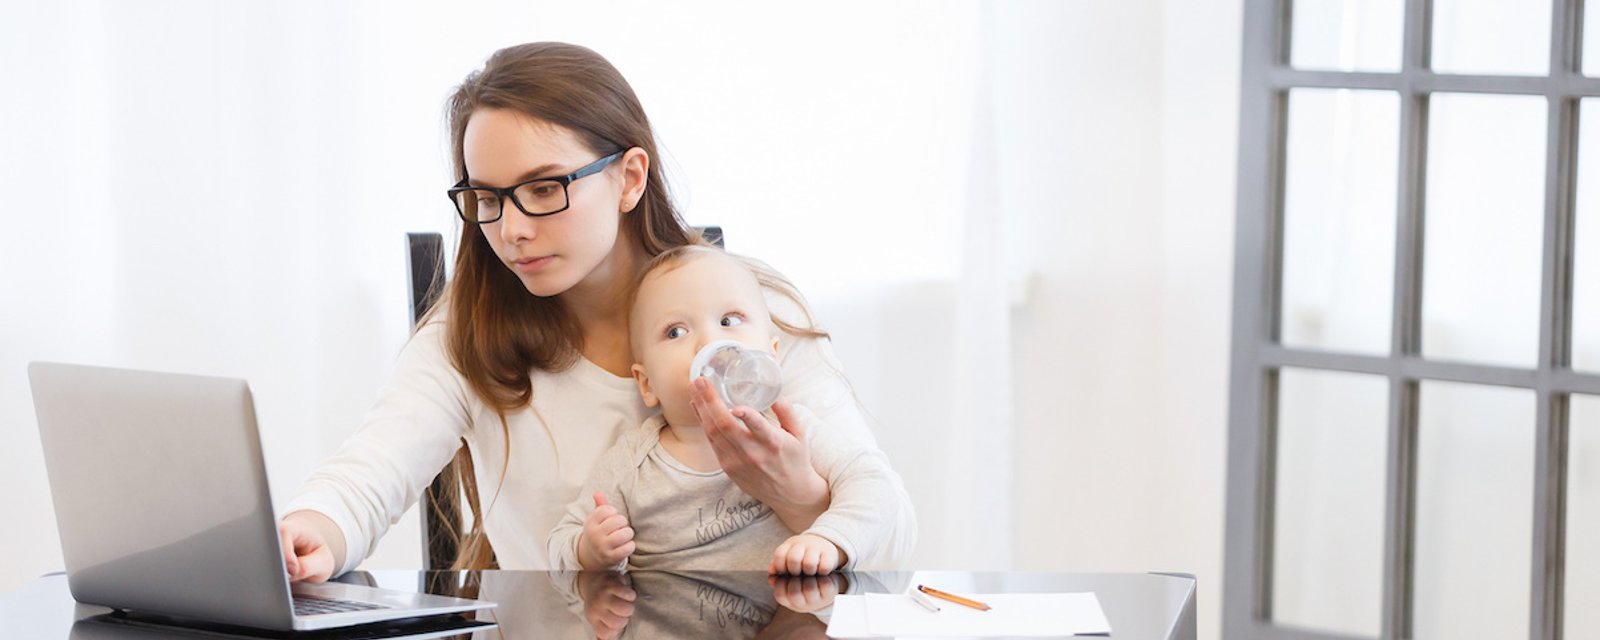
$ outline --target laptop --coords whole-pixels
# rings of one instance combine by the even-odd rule
[[[340,583],[289,584],[264,467],[251,393],[244,380],[41,362],[33,362],[28,370],[70,590],[75,600],[142,615],[283,631],[308,631],[493,608],[493,603]]]

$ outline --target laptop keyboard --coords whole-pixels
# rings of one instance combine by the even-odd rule
[[[362,611],[387,608],[386,606],[373,603],[300,595],[293,595],[293,611],[295,615],[313,615]]]

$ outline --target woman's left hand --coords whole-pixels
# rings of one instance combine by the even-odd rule
[[[704,428],[720,464],[735,484],[752,497],[771,507],[791,531],[804,531],[827,509],[830,499],[827,483],[811,464],[805,436],[806,428],[787,400],[781,398],[772,406],[779,423],[775,426],[759,412],[744,406],[729,409],[703,377],[691,383],[691,404]]]

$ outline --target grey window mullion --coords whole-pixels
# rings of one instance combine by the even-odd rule
[[[1297,349],[1268,344],[1261,347],[1259,354],[1259,366],[1267,368],[1293,367],[1323,369],[1414,379],[1427,379],[1485,385],[1524,388],[1534,390],[1547,388],[1551,393],[1600,395],[1600,375],[1559,368],[1552,371],[1539,371],[1498,366],[1427,360],[1419,356],[1410,356],[1402,358]]]
[[[1561,95],[1580,97],[1593,97],[1600,96],[1600,78],[1592,78],[1583,76],[1579,71],[1558,75],[1553,78],[1556,82],[1554,93]]]
[[[1401,91],[1402,76],[1391,73],[1306,70],[1283,67],[1271,69],[1268,79],[1272,86],[1279,89],[1304,88],[1363,89]]]
[[[1387,485],[1385,508],[1386,517],[1380,638],[1391,640],[1411,637],[1415,540],[1416,450],[1419,396],[1419,382],[1396,376],[1390,381],[1387,457],[1386,463]]]
[[[1424,219],[1427,95],[1408,93],[1402,95],[1401,131],[1398,196],[1393,312],[1389,374],[1390,392],[1388,415],[1385,528],[1381,638],[1407,638],[1410,634],[1413,526],[1415,412],[1417,385],[1402,369],[1406,357],[1420,353],[1421,276]]]
[[[1562,634],[1566,469],[1566,396],[1554,388],[1551,372],[1566,368],[1570,361],[1572,252],[1578,118],[1578,99],[1569,93],[1582,84],[1578,76],[1582,31],[1581,0],[1555,0],[1552,7],[1550,65],[1552,89],[1548,96],[1545,197],[1539,337],[1534,492],[1533,499],[1529,622],[1530,640],[1558,640]]]
[[[1257,611],[1256,620],[1267,635],[1276,635],[1270,621],[1274,619],[1273,593],[1275,556],[1277,467],[1280,372],[1275,369],[1266,369],[1261,374],[1261,412],[1259,416],[1261,428],[1260,465],[1261,486],[1257,494],[1259,502],[1258,515],[1258,552],[1256,556]]]
[[[1272,86],[1279,89],[1304,88],[1316,88],[1412,91],[1423,93],[1445,92],[1523,95],[1600,96],[1600,78],[1589,78],[1576,73],[1554,73],[1548,77],[1439,74],[1426,70],[1402,73],[1354,72],[1296,69],[1284,67],[1271,70],[1268,77]]]
[[[1580,373],[1565,369],[1559,369],[1548,374],[1548,380],[1552,392],[1567,394],[1575,393],[1579,394],[1600,395],[1600,375]]]
[[[1390,389],[1387,432],[1385,527],[1380,638],[1397,639],[1411,637],[1414,541],[1417,413],[1419,384],[1402,369],[1406,359],[1420,356],[1423,247],[1425,221],[1428,94],[1419,86],[1422,76],[1431,74],[1431,0],[1406,0],[1401,65],[1402,86],[1396,218],[1393,303],[1392,308]]]
[[[1442,92],[1465,93],[1545,95],[1552,91],[1552,80],[1548,77],[1496,76],[1445,74],[1439,74],[1428,71],[1417,72],[1413,82],[1414,86],[1421,92],[1431,93]]]
[[[1431,0],[1407,0],[1401,70],[1402,79],[1401,114],[1397,186],[1393,316],[1391,332],[1391,356],[1400,357],[1420,354],[1421,275],[1424,221],[1428,109],[1428,95],[1416,85],[1418,76],[1428,72],[1431,31]]]
[[[1389,377],[1397,374],[1397,361],[1389,357],[1335,352],[1298,349],[1276,345],[1266,345],[1261,352],[1263,365],[1276,368],[1287,367],[1310,368],[1369,374]]]
[[[1286,67],[1273,69],[1269,74],[1269,81],[1273,87],[1281,89],[1300,88],[1331,88],[1404,91],[1412,90],[1422,93],[1444,92],[1525,95],[1553,95],[1600,96],[1600,78],[1590,78],[1577,74],[1553,74],[1548,77],[1439,74],[1426,70],[1402,73],[1359,72],[1295,69]]]
[[[1268,83],[1268,70],[1285,62],[1287,9],[1284,0],[1245,0],[1244,23],[1241,35],[1240,143],[1234,279],[1237,306],[1234,314],[1230,381],[1225,554],[1223,594],[1223,636],[1231,638],[1262,638],[1271,633],[1267,622],[1269,534],[1272,518],[1270,496],[1272,452],[1268,435],[1272,408],[1269,396],[1272,372],[1261,367],[1260,349],[1273,339],[1276,309],[1269,301],[1275,297],[1276,272],[1274,239],[1280,237],[1273,219],[1282,191],[1280,174],[1285,122],[1281,116],[1283,96]]]
[[[1540,373],[1530,369],[1429,360],[1418,356],[1392,357],[1295,349],[1270,344],[1261,350],[1263,366],[1315,368],[1411,379],[1427,379],[1485,385],[1534,389],[1540,385]]]
[[[1541,389],[1538,393],[1536,459],[1535,493],[1531,567],[1530,640],[1558,640],[1561,636],[1564,577],[1564,527],[1567,436],[1567,395]]]

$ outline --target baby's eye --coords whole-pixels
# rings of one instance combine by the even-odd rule
[[[668,339],[676,339],[683,336],[688,330],[682,326],[673,326],[668,329],[665,334]]]
[[[741,325],[743,322],[743,318],[737,314],[729,314],[722,317],[720,324],[724,327],[733,327]]]

